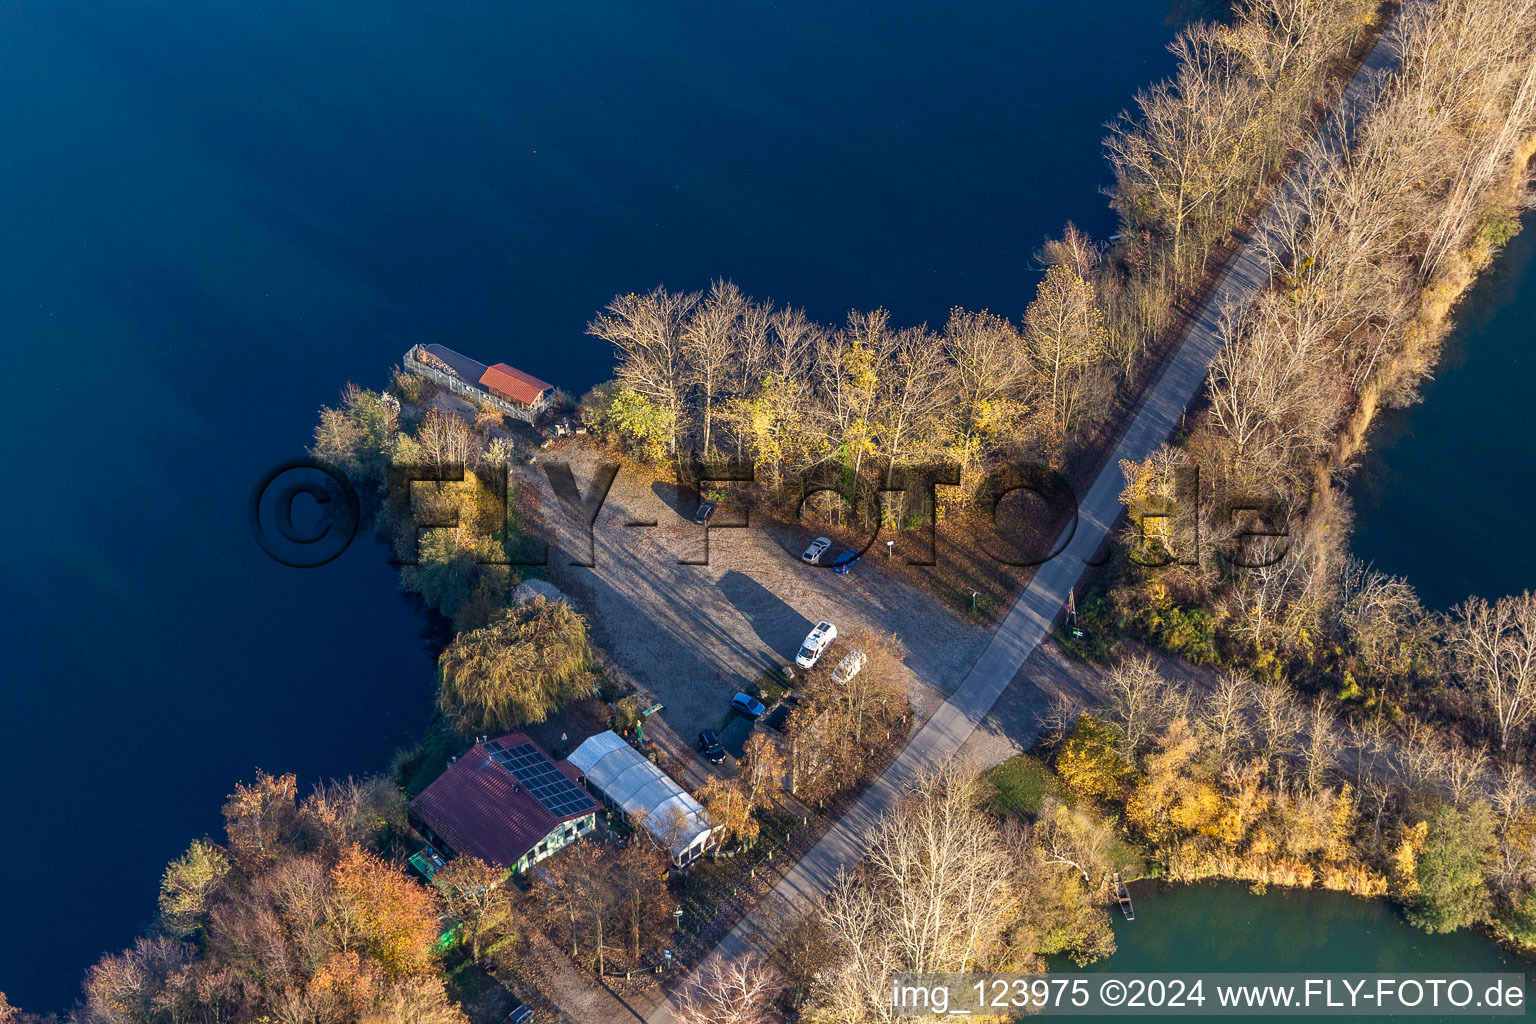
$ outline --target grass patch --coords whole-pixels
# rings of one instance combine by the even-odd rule
[[[522,1002],[517,995],[479,966],[469,961],[467,955],[455,953],[444,966],[443,978],[450,997],[461,1005],[472,1024],[500,1024],[505,1021],[507,1014]]]
[[[764,672],[756,682],[759,698],[765,706],[769,706],[782,697],[790,688],[787,682],[779,670],[775,669]]]
[[[983,776],[993,790],[990,802],[991,809],[998,814],[1031,821],[1037,818],[1043,801],[1049,797],[1088,815],[1109,831],[1112,837],[1108,852],[1109,861],[1129,879],[1147,876],[1146,859],[1138,848],[1122,838],[1111,821],[1106,821],[1092,805],[1085,805],[1071,794],[1051,767],[1033,755],[1020,754],[986,771]]]
[[[1062,783],[1052,769],[1033,755],[1023,754],[1011,758],[987,771],[984,776],[993,789],[991,804],[993,810],[1001,815],[1032,819],[1037,817],[1044,797],[1052,797],[1067,803],[1071,802]]]

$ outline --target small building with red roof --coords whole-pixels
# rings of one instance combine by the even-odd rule
[[[478,743],[455,761],[409,804],[412,819],[435,845],[454,855],[470,855],[519,873],[594,829],[601,807],[524,733],[516,732]]]
[[[406,369],[483,405],[488,405],[505,414],[531,423],[551,405],[555,391],[554,386],[530,374],[504,363],[487,365],[440,344],[416,344],[406,353],[403,364]]]
[[[553,390],[553,386],[505,363],[498,363],[487,368],[478,382],[496,396],[524,407],[531,408],[540,403],[547,394]]]

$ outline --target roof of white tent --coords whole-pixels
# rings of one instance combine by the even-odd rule
[[[674,780],[610,730],[590,737],[573,750],[567,760],[584,774],[587,780],[630,815],[642,817],[649,831],[657,835],[657,826],[676,813],[688,825],[674,843],[673,856],[680,854],[711,828],[702,805],[678,785]]]
[[[514,603],[520,606],[542,597],[551,602],[566,601],[566,597],[561,590],[546,581],[535,579],[529,579],[520,584],[513,592]]]

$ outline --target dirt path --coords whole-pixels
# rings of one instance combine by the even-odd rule
[[[542,994],[571,1020],[581,1024],[635,1024],[645,1019],[645,1010],[632,1007],[575,965],[538,929],[530,928],[528,932],[531,954],[538,961],[537,984]]]

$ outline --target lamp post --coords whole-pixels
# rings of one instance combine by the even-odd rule
[[[893,552],[894,540],[887,540],[888,555],[888,559],[892,557]]]
[[[979,596],[979,592],[972,590],[972,611],[975,612],[977,608],[977,599]]]
[[[568,741],[568,735],[564,732],[562,732],[561,740],[562,746],[562,758],[568,757],[569,750]]]

